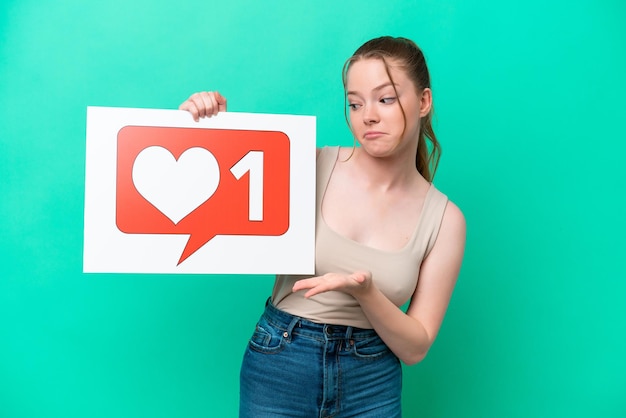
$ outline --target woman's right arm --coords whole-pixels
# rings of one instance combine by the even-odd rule
[[[199,122],[199,118],[215,116],[218,112],[227,111],[227,101],[218,91],[212,91],[208,92],[201,92],[192,94],[190,97],[179,106],[179,110],[185,110],[190,112],[194,120]]]

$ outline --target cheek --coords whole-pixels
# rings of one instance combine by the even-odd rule
[[[358,126],[359,119],[358,119],[354,113],[355,112],[349,112],[348,115],[348,119],[350,123],[351,129],[354,131]]]
[[[419,119],[415,119],[417,120],[411,120],[407,121],[406,130],[407,135],[414,137],[418,135],[419,133],[420,127],[420,123]]]
[[[399,108],[388,109],[386,113],[386,118],[393,126],[395,128],[402,131],[405,126],[405,119],[402,112]]]
[[[394,122],[398,121],[402,121],[403,119],[402,111],[398,103],[392,105],[380,106],[378,110],[380,116],[384,116],[388,120],[393,120]]]
[[[406,121],[405,117],[399,107],[395,113],[394,112],[395,120],[399,125],[401,127],[405,127],[407,121]]]

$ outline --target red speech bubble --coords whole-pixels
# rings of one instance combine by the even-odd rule
[[[249,235],[276,236],[284,234],[289,229],[289,175],[290,159],[289,138],[283,132],[267,131],[132,126],[127,126],[118,131],[116,197],[116,224],[120,231],[131,234],[190,234],[189,239],[177,264],[181,263],[217,235]]]

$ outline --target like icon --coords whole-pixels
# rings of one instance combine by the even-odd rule
[[[283,132],[269,131],[127,126],[118,133],[117,189],[116,224],[122,232],[133,234],[189,234],[190,238],[179,260],[179,265],[216,235],[282,235],[289,228],[289,139]]]
[[[315,119],[307,116],[240,114],[230,112],[196,123],[184,111],[108,108],[89,107],[88,111],[85,216],[84,272],[107,272],[309,274],[313,272],[314,256],[315,159]]]

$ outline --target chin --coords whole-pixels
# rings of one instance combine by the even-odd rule
[[[383,158],[392,156],[396,153],[398,148],[397,144],[393,144],[367,143],[361,143],[361,148],[369,155],[373,157]]]

